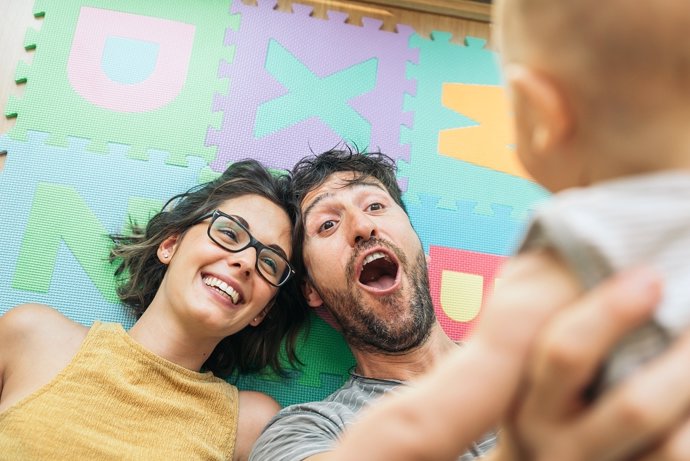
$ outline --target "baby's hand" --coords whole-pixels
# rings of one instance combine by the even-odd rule
[[[650,460],[670,460],[689,459],[690,449],[687,442],[690,431],[690,388],[687,384],[690,374],[686,365],[690,349],[690,334],[686,334],[665,353],[590,404],[583,399],[583,393],[611,348],[626,333],[633,330],[651,317],[661,292],[661,282],[658,276],[647,270],[637,269],[611,278],[553,317],[543,328],[535,342],[528,366],[528,378],[505,421],[497,456],[491,460],[561,460],[580,461],[641,459]]]
[[[551,251],[542,249],[522,253],[510,259],[504,266],[497,277],[495,291],[487,301],[482,311],[477,329],[472,336],[470,342],[479,342],[482,348],[508,354],[521,367],[536,336],[552,315],[578,298],[582,292],[580,284],[564,263]]]

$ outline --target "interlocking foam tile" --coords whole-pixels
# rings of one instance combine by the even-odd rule
[[[4,237],[0,258],[0,314],[23,301],[51,304],[76,321],[89,326],[96,319],[119,322],[129,328],[134,320],[115,297],[112,269],[106,262],[108,233],[121,232],[131,214],[144,222],[167,198],[199,182],[210,180],[232,162],[249,156],[276,168],[287,168],[304,155],[334,147],[342,140],[385,152],[397,160],[411,219],[429,253],[433,300],[444,327],[454,339],[466,336],[477,318],[497,262],[512,250],[529,208],[546,193],[498,157],[509,141],[503,125],[493,120],[499,103],[492,103],[488,114],[474,98],[490,93],[496,96],[499,77],[494,55],[483,48],[483,42],[469,39],[466,46],[450,44],[448,34],[435,33],[432,40],[423,40],[401,25],[398,33],[380,31],[380,21],[364,20],[364,27],[345,24],[346,14],[330,12],[328,21],[309,17],[309,7],[294,5],[292,14],[273,11],[275,1],[260,1],[258,8],[227,0],[185,1],[36,0],[36,14],[45,18],[41,32],[28,31],[26,48],[37,48],[32,65],[18,64],[16,81],[27,82],[23,97],[9,101],[6,113],[18,116],[10,136],[0,137],[0,149],[10,152],[0,178],[0,231]],[[354,360],[339,334],[324,319],[316,317],[311,335],[302,339],[301,357],[308,366],[287,383],[262,375],[238,378],[240,387],[265,391],[284,404],[320,399],[340,385]],[[494,153],[488,157],[476,152],[485,145]]]
[[[480,317],[483,306],[487,298],[501,282],[495,277],[500,267],[505,261],[506,257],[441,247],[431,246],[429,254],[429,273],[430,289],[438,320],[447,334],[454,340],[463,340],[469,337]]]
[[[524,168],[517,157],[514,144],[513,121],[509,114],[509,107],[504,88],[500,86],[464,84],[444,84],[443,89],[443,105],[474,120],[475,125],[441,131],[439,138],[439,153],[455,158],[531,180],[531,176]]]
[[[218,154],[212,168],[222,170],[228,162],[249,156],[260,160],[273,167],[289,168],[300,158],[312,151],[319,152],[329,149],[344,140],[363,148],[379,149],[398,159],[409,159],[408,147],[399,143],[401,125],[412,127],[412,114],[403,111],[404,95],[415,93],[415,82],[407,79],[405,73],[406,63],[416,61],[417,51],[408,49],[407,42],[413,30],[401,25],[398,33],[379,31],[381,22],[365,18],[363,27],[345,24],[346,14],[329,11],[328,21],[309,17],[312,8],[297,4],[293,5],[293,13],[274,12],[275,1],[259,1],[259,6],[247,6],[236,0],[231,11],[241,15],[239,29],[228,31],[227,43],[235,45],[236,52],[232,64],[223,66],[220,73],[229,79],[229,92],[215,98],[214,109],[223,112],[222,130],[209,129],[207,145],[218,146]]]
[[[67,147],[47,145],[48,134],[29,131],[26,142],[0,136],[0,149],[10,152],[0,179],[0,196],[5,198],[0,211],[0,232],[3,236],[3,245],[0,251],[0,316],[16,304],[37,302],[53,306],[71,319],[88,326],[95,320],[119,322],[129,329],[135,320],[129,310],[118,303],[114,284],[113,267],[106,262],[109,245],[108,234],[124,232],[130,216],[143,224],[170,197],[200,182],[212,179],[218,174],[211,171],[201,159],[190,157],[187,168],[166,163],[167,153],[147,150],[148,161],[129,158],[127,146],[110,144],[106,154],[88,152],[88,140],[68,138]],[[255,376],[240,378],[240,388],[267,392],[284,404],[323,398],[342,384],[354,360],[342,337],[320,318],[315,316],[309,336],[301,338],[299,355],[305,365],[292,380],[287,381]]]
[[[455,209],[457,200],[475,201],[477,213],[492,214],[492,203],[510,207],[515,218],[522,220],[534,203],[546,197],[546,192],[537,184],[513,175],[504,173],[446,156],[439,153],[439,133],[443,130],[475,126],[476,121],[444,106],[443,88],[449,83],[495,85],[500,85],[500,77],[495,55],[484,48],[484,41],[468,38],[465,46],[450,42],[451,34],[434,32],[430,41],[415,34],[410,39],[410,46],[420,48],[419,64],[408,64],[408,76],[417,80],[417,92],[415,96],[406,96],[405,110],[414,110],[414,127],[410,130],[403,128],[402,141],[411,145],[410,163],[399,161],[399,175],[407,180],[407,191],[404,197],[407,203],[418,203],[421,193],[440,197],[438,207]]]
[[[39,302],[54,306],[73,320],[89,326],[95,319],[120,322],[129,327],[134,320],[117,301],[113,279],[113,268],[107,263],[108,245],[107,234],[124,231],[130,215],[143,222],[170,197],[197,183],[199,172],[205,164],[200,158],[190,158],[186,168],[165,163],[167,154],[159,151],[147,151],[148,161],[128,158],[128,146],[109,144],[105,155],[87,151],[88,140],[68,137],[66,148],[47,144],[48,134],[29,131],[24,141],[0,137],[0,148],[9,152],[4,169],[0,175],[0,196],[5,197],[0,212],[0,230],[3,236],[3,244],[0,250],[0,315],[18,303]]]
[[[232,49],[224,45],[223,38],[228,27],[236,27],[237,17],[229,14],[229,0],[209,0],[201,4],[184,0],[154,1],[121,0],[116,3],[106,0],[36,0],[35,15],[44,17],[40,33],[30,29],[26,39],[26,47],[36,49],[32,65],[20,63],[15,80],[27,82],[22,100],[11,97],[5,113],[17,116],[17,122],[9,136],[24,141],[29,130],[51,133],[46,143],[65,147],[70,135],[90,140],[89,149],[105,153],[109,141],[130,146],[129,156],[145,159],[147,148],[169,152],[168,163],[184,165],[188,156],[197,156],[209,163],[215,156],[215,149],[204,146],[207,126],[220,124],[220,117],[212,111],[213,95],[224,88],[227,82],[217,77],[220,61],[226,64],[232,57]]]
[[[490,205],[492,214],[482,214],[474,212],[477,206],[476,202],[461,200],[455,202],[456,209],[438,208],[440,197],[420,194],[419,201],[407,204],[410,219],[424,246],[424,250],[427,254],[431,245],[452,248],[458,248],[471,251],[499,255],[509,255],[513,253],[525,229],[527,219],[516,219],[509,207],[495,204]]]
[[[296,373],[296,377],[287,383],[266,377],[253,375],[240,377],[237,384],[239,388],[259,389],[270,394],[283,405],[287,405],[304,401],[321,400],[340,387],[348,375],[348,371],[354,364],[354,359],[342,336],[316,314],[312,314],[312,322],[308,337],[303,334],[300,340],[299,358],[305,365],[302,370]]]

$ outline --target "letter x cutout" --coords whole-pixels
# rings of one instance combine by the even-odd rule
[[[275,40],[270,40],[267,53],[266,68],[283,86],[289,89],[289,93],[264,103],[257,109],[255,136],[258,139],[313,117],[317,117],[344,139],[351,139],[355,133],[356,138],[370,140],[371,132],[371,124],[348,104],[348,100],[373,90],[376,84],[378,60],[373,58],[340,71],[324,77],[319,77]]]

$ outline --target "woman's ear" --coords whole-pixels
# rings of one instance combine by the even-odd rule
[[[316,308],[320,307],[324,304],[322,299],[320,295],[311,282],[308,278],[305,278],[302,283],[301,287],[303,295],[307,302],[310,307]]]
[[[162,264],[168,265],[170,262],[176,250],[178,242],[178,235],[174,235],[167,238],[160,244],[157,251],[157,255],[159,260]]]
[[[263,310],[248,323],[252,326],[257,327],[264,320],[267,315],[274,305],[276,299],[274,296],[269,302]]]

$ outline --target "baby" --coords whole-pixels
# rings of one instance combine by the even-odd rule
[[[516,397],[534,336],[552,313],[617,271],[640,265],[653,266],[665,279],[664,296],[653,320],[628,336],[616,346],[590,389],[591,398],[667,347],[690,322],[690,45],[690,1],[680,0],[499,0],[495,6],[498,45],[514,117],[518,157],[536,180],[555,195],[536,211],[519,253],[507,263],[501,276],[502,284],[486,306],[479,327],[466,346],[443,362],[422,381],[370,410],[343,440],[343,450],[353,459],[447,459],[451,453],[461,453],[468,443],[500,420]],[[521,297],[534,284],[552,279],[554,293],[562,293],[561,304]]]

